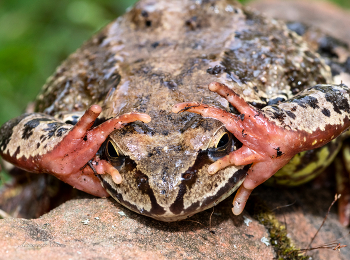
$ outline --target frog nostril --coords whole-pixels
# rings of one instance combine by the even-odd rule
[[[182,175],[182,179],[185,180],[189,180],[193,178],[197,172],[197,170],[193,170],[195,171],[187,171],[183,174]]]

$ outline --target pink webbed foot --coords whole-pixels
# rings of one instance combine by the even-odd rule
[[[210,90],[217,93],[228,100],[237,110],[240,115],[232,114],[223,109],[194,102],[189,102],[177,104],[173,107],[173,112],[177,113],[186,111],[201,114],[202,116],[216,119],[222,122],[225,126],[244,146],[218,160],[208,167],[209,174],[213,174],[226,167],[232,165],[243,165],[252,164],[249,170],[246,178],[236,194],[233,204],[233,213],[237,215],[243,211],[247,200],[253,189],[264,182],[290,161],[293,156],[299,152],[320,147],[334,138],[347,128],[349,124],[348,114],[343,116],[341,124],[326,124],[323,130],[321,125],[318,129],[311,131],[307,131],[298,126],[298,122],[289,126],[289,122],[286,118],[292,113],[299,114],[295,107],[301,104],[300,108],[309,101],[307,95],[302,96],[296,101],[294,107],[291,105],[295,100],[291,100],[285,104],[281,104],[276,105],[272,108],[268,106],[261,110],[256,109],[247,103],[240,96],[223,84],[214,82],[209,85]],[[318,91],[318,85],[308,92],[321,100],[325,99],[325,93],[322,89]],[[325,117],[324,113],[317,111],[308,118],[304,116],[303,120],[312,122],[317,117]],[[276,110],[282,115],[275,121],[272,115]],[[333,104],[328,104],[330,110]]]
[[[113,130],[122,128],[125,124],[139,120],[148,123],[151,119],[148,115],[139,113],[133,113],[125,114],[115,118],[109,119],[96,127],[91,128],[102,109],[97,105],[92,105],[85,113],[78,122],[58,144],[54,148],[54,149],[40,158],[41,163],[40,167],[42,172],[50,173],[54,175],[58,178],[78,189],[82,190],[93,195],[102,197],[109,196],[107,192],[102,187],[99,180],[94,173],[94,169],[99,174],[110,174],[116,183],[121,183],[122,179],[118,171],[107,161],[100,159],[96,154],[102,144]],[[87,166],[88,162],[93,165],[93,169]]]

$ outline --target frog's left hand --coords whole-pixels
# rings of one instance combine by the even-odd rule
[[[101,185],[99,180],[94,174],[93,170],[89,167],[85,167],[90,161],[98,174],[110,174],[116,183],[121,183],[122,179],[118,171],[110,163],[105,160],[101,160],[96,154],[103,143],[112,131],[123,127],[123,125],[138,120],[148,123],[151,119],[148,115],[139,113],[129,113],[106,121],[96,127],[92,127],[96,119],[101,112],[101,107],[97,105],[92,105],[84,114],[80,119],[75,126],[61,122],[54,118],[41,113],[25,114],[6,123],[0,128],[0,154],[3,158],[16,166],[29,172],[42,173],[48,173],[53,175],[76,188],[97,196],[103,197],[108,195]]]
[[[246,178],[236,194],[233,204],[233,213],[237,215],[243,211],[247,200],[253,189],[264,182],[290,161],[295,154],[320,147],[324,145],[347,129],[350,125],[350,105],[349,88],[344,85],[317,85],[301,92],[296,96],[289,100],[282,102],[277,105],[267,106],[260,110],[251,106],[242,98],[225,85],[215,82],[209,85],[210,90],[216,92],[226,99],[239,111],[240,115],[232,114],[223,109],[193,102],[188,102],[175,105],[172,111],[176,113],[186,111],[197,113],[205,117],[210,117],[221,121],[232,134],[242,142],[243,146],[239,149],[213,163],[208,170],[211,175],[230,165],[243,165],[252,164]]]

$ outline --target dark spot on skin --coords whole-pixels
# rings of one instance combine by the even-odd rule
[[[281,97],[277,97],[277,98],[269,100],[267,104],[268,105],[273,105],[277,104],[286,100],[286,99]]]
[[[308,106],[314,109],[319,109],[318,101],[315,97],[307,95],[299,95],[301,96],[296,96],[296,97],[287,101],[288,102],[290,102],[297,103],[300,107],[305,108]],[[293,112],[293,109],[292,110]]]
[[[20,146],[18,146],[14,154],[13,153],[13,157],[16,157],[20,152]]]
[[[165,86],[169,89],[173,90],[177,88],[178,85],[173,81],[165,81],[163,82],[164,86]]]
[[[275,111],[271,111],[273,114],[272,118],[275,119],[279,120],[282,124],[284,121],[284,119],[286,116],[283,110],[282,111],[279,107],[275,106],[271,106],[270,108]]]
[[[280,149],[280,147],[276,148],[274,148],[277,152],[276,158],[277,158],[283,155],[283,153]]]
[[[33,134],[33,129],[34,129],[42,122],[48,121],[52,121],[52,119],[42,118],[37,118],[39,119],[35,119],[31,120],[24,124],[24,130],[23,128],[22,138],[25,140],[29,139],[32,134]]]
[[[189,30],[195,30],[198,26],[197,17],[195,16],[191,17],[190,19],[186,20],[185,25],[191,29]]]
[[[346,112],[349,113],[350,111],[349,104],[346,98],[343,97],[342,93],[338,90],[334,89],[331,85],[316,85],[313,89],[317,90],[325,94],[325,97],[328,102],[330,102],[333,106],[334,111],[338,113],[339,114],[341,114],[341,110]],[[348,94],[350,94],[349,92],[348,90]]]
[[[327,108],[323,108],[321,112],[325,115],[325,116],[330,117],[330,112]]]
[[[292,107],[291,111],[295,112],[297,108],[295,105],[294,107]]]
[[[74,125],[78,122],[79,118],[79,116],[72,116],[72,120],[68,120],[64,122],[68,124]]]
[[[253,89],[257,94],[259,91],[256,85],[255,87],[254,85]]]
[[[150,20],[146,20],[145,23],[146,27],[151,27],[152,25],[152,21]]]
[[[242,137],[244,137],[248,135],[244,133],[244,128],[242,131]]]
[[[216,75],[220,74],[224,72],[226,72],[226,67],[225,67],[221,65],[216,65],[216,66],[212,68],[208,68],[207,70],[207,74],[208,73],[212,75]]]
[[[166,190],[162,190],[161,193],[162,195],[166,194]]]
[[[68,131],[68,128],[60,127],[62,128],[60,128],[56,131],[56,135],[57,137],[61,137],[64,133]]]
[[[241,121],[243,121],[245,116],[245,114],[241,114],[237,116]]]
[[[155,42],[151,44],[152,49],[153,48],[157,48],[159,46],[159,42]]]
[[[0,127],[0,151],[5,151],[11,139],[11,137],[13,133],[13,128],[18,125],[20,121],[24,118],[28,116],[28,114],[25,114],[21,116],[10,120],[4,124]]]
[[[53,122],[48,124],[47,123],[47,128],[43,129],[43,131],[47,131],[48,133],[47,132],[47,136],[50,140],[51,137],[55,135],[56,130],[63,125],[64,125],[63,123],[59,122]]]
[[[337,95],[336,93],[332,92],[328,93],[327,92],[325,97],[328,102],[332,103],[334,111],[339,114],[343,113],[340,111],[344,111],[348,113],[350,112],[350,108],[349,105],[348,100],[341,95],[339,94]]]
[[[255,235],[245,234],[244,235],[248,237],[246,238],[253,238],[254,236]]]
[[[83,139],[85,141],[89,140],[88,139],[86,134]]]
[[[40,143],[37,143],[37,150],[40,146]]]
[[[318,102],[317,98],[316,98],[312,96],[309,96],[305,97],[305,99],[309,106],[314,109],[318,109],[319,108],[318,103]]]
[[[40,141],[43,142],[47,139],[46,135],[41,135],[40,137]]]
[[[296,116],[293,112],[289,111],[286,111],[286,114],[293,119],[297,118],[296,117]]]

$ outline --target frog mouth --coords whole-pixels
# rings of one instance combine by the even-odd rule
[[[215,205],[233,193],[240,185],[243,181],[250,166],[230,167],[221,171],[214,176],[208,175],[207,170],[209,166],[218,158],[223,156],[229,152],[228,147],[231,149],[231,144],[217,149],[207,149],[203,151],[199,151],[195,154],[196,158],[192,166],[181,172],[164,167],[157,173],[153,175],[143,172],[134,160],[127,156],[123,156],[122,159],[116,162],[110,161],[119,171],[123,179],[122,183],[116,184],[109,175],[100,175],[98,176],[103,186],[112,197],[120,203],[133,211],[159,220],[168,222],[181,220]],[[229,138],[229,142],[234,142],[233,138]],[[162,178],[154,175],[159,175],[163,174]],[[235,147],[240,145],[236,142]]]
[[[98,175],[103,186],[111,196],[121,204],[133,211],[153,218],[159,220],[167,222],[178,221],[189,217],[197,213],[216,205],[237,190],[245,178],[250,165],[245,166],[234,170],[228,168],[217,173],[216,177],[222,176],[222,185],[216,187],[214,192],[209,193],[205,196],[193,200],[189,204],[188,197],[189,194],[195,194],[199,186],[195,187],[197,182],[202,178],[198,174],[202,165],[208,166],[208,152],[201,152],[197,159],[199,163],[189,169],[181,175],[181,180],[177,186],[175,199],[170,205],[164,205],[157,195],[155,190],[150,185],[148,176],[136,169],[126,174],[132,174],[132,180],[137,188],[130,191],[130,185],[125,183],[115,184],[110,175]],[[130,159],[126,157],[125,164],[134,167],[135,163]],[[133,197],[130,200],[130,192],[134,193],[137,191],[138,200]],[[167,191],[160,195],[166,196]],[[120,171],[121,174],[124,178],[124,172]],[[218,180],[213,178],[214,181],[218,184]],[[225,178],[224,175],[231,175]],[[194,187],[196,190],[192,190]],[[161,191],[157,193],[163,193]]]

